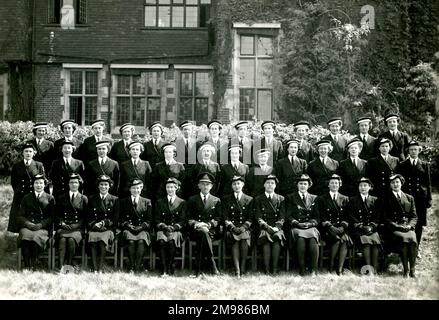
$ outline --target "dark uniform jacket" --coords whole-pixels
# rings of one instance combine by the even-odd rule
[[[401,204],[393,193],[394,192],[388,192],[385,196],[382,207],[382,211],[384,218],[385,224],[386,222],[388,228],[392,231],[396,231],[400,230],[398,226],[404,225],[408,225],[414,230],[417,223],[417,217],[415,203],[413,196],[410,195],[403,192],[401,192]]]
[[[202,173],[209,172],[215,179],[211,190],[211,194],[218,195],[220,185],[221,177],[221,170],[219,164],[210,160],[208,166],[203,163],[198,163],[192,167],[191,172],[192,180],[191,178],[192,184],[192,195],[193,195],[199,192],[198,183],[198,176]]]
[[[108,155],[110,158],[118,162],[118,163],[120,167],[121,163],[126,161],[130,159],[131,157],[130,152],[129,154],[129,149],[125,147],[125,142],[123,139],[113,144],[111,150]]]
[[[396,133],[396,137],[393,137],[389,130],[379,135],[379,139],[384,138],[386,138],[392,141],[393,145],[393,147],[390,151],[390,155],[391,155],[397,158],[401,161],[405,160],[407,155],[407,151],[406,149],[408,146],[409,141],[409,137],[407,133],[399,131]]]
[[[231,184],[231,179],[232,181],[233,176],[240,176],[244,178],[246,184],[247,177],[249,172],[249,168],[248,165],[239,162],[237,170],[230,164],[223,165],[221,168],[220,189],[219,194],[222,196],[229,194],[233,192]]]
[[[270,150],[271,152],[270,156],[268,160],[267,164],[274,167],[276,164],[276,162],[285,156],[283,147],[282,142],[273,137],[272,140],[271,144],[267,142],[265,137],[264,136],[259,139],[256,139],[253,144],[253,147],[254,159],[257,159],[257,152],[261,149],[266,148]]]
[[[315,151],[311,143],[305,140],[301,140],[301,144],[298,151],[297,156],[302,159],[303,159],[309,164],[315,157],[314,158]]]
[[[333,139],[331,134],[330,134],[326,136],[322,139],[330,141],[332,146],[333,146],[333,150],[330,154],[330,157],[335,160],[339,162],[347,158],[347,153],[346,146],[348,142],[347,138],[346,138],[340,134],[338,136],[338,140],[337,142]]]
[[[236,199],[234,193],[224,196],[221,205],[222,217],[224,221],[228,221],[232,223],[228,228],[229,231],[232,227],[239,227],[243,226],[247,230],[250,228],[253,221],[252,202],[253,198],[243,193],[239,201]]]
[[[93,160],[88,163],[86,167],[86,194],[91,195],[99,192],[96,183],[97,178],[101,175],[106,175],[110,177],[113,181],[114,185],[110,188],[109,193],[112,194],[117,194],[119,186],[120,172],[119,166],[117,162],[107,157],[105,163],[101,166],[98,159]]]
[[[367,161],[370,159],[379,155],[378,148],[376,144],[377,138],[368,134],[365,142],[361,137],[361,134],[359,134],[355,137],[363,142],[363,146],[361,151],[359,157]]]
[[[138,234],[142,231],[148,231],[152,226],[152,205],[151,200],[146,198],[140,197],[135,207],[133,204],[131,196],[119,200],[119,219],[120,225],[123,230],[127,230],[134,234]]]
[[[417,158],[417,162],[415,166],[411,165],[411,157],[404,160],[397,169],[398,173],[402,174],[406,180],[402,188],[403,191],[413,196],[415,200],[416,210],[418,218],[418,222],[425,226],[427,221],[426,216],[427,208],[431,206],[432,196],[431,187],[430,168],[428,163]]]
[[[166,142],[161,138],[157,146],[155,146],[152,139],[144,144],[144,150],[140,157],[143,160],[145,160],[149,162],[150,166],[154,167],[156,164],[164,160],[164,158],[163,153],[161,148]]]
[[[63,157],[62,150],[62,143],[66,140],[64,137],[55,141],[54,146],[54,160],[59,158]],[[72,157],[77,158],[78,156],[79,148],[82,143],[78,138],[74,137],[71,138],[73,139],[69,140],[74,144],[75,148],[72,154]]]
[[[390,187],[389,180],[390,175],[394,173],[397,168],[399,163],[399,159],[389,155],[386,162],[381,155],[376,157],[369,160],[366,166],[366,175],[372,182],[374,186],[372,193],[373,195],[380,196],[384,193],[388,192]]]
[[[117,197],[110,194],[107,194],[103,202],[100,193],[90,196],[87,209],[87,223],[88,231],[99,231],[114,230],[117,226],[119,214],[119,202]],[[105,226],[99,229],[94,225],[100,222],[105,221]]]
[[[54,143],[46,139],[43,139],[40,144],[41,145],[37,145],[36,138],[32,139],[27,142],[33,145],[34,145],[37,151],[33,159],[42,163],[46,173],[50,170],[51,165],[54,158]]]
[[[350,198],[347,208],[351,230],[355,233],[359,235],[370,234],[376,231],[380,223],[380,210],[378,198],[370,195],[369,194],[365,202],[367,203],[363,202],[362,196],[359,194]],[[366,230],[365,231],[364,227],[370,227],[370,231]]]
[[[187,216],[186,220],[191,231],[193,230],[196,223],[202,222],[210,224],[209,233],[213,235],[217,235],[220,233],[221,215],[221,200],[210,193],[205,206],[200,194],[198,194],[189,198],[187,202]]]
[[[337,173],[342,179],[342,185],[340,188],[340,192],[345,195],[350,197],[355,195],[359,193],[358,186],[358,181],[363,177],[365,177],[366,173],[366,166],[367,162],[362,159],[356,159],[356,165],[354,165],[350,157],[340,162]]]
[[[163,197],[167,195],[166,188],[166,182],[168,178],[177,178],[180,182],[184,183],[185,179],[185,168],[183,164],[178,162],[175,162],[169,165],[164,161],[157,163],[153,169],[152,174],[152,187],[154,191],[153,199],[154,199]],[[179,192],[180,190],[176,191]]]
[[[311,223],[311,227],[317,227],[319,222],[319,216],[317,211],[313,210],[315,201],[318,196],[311,194],[307,193],[305,197],[305,203],[300,195],[298,191],[289,194],[286,198],[287,218],[292,228],[298,227],[298,223]]]
[[[71,227],[71,231],[82,231],[84,226],[84,221],[86,220],[87,212],[88,198],[84,195],[78,192],[76,194],[72,202],[70,197],[70,193],[68,192],[61,194],[56,202],[56,206],[55,219],[56,229],[61,229],[61,222],[63,222]]]
[[[187,210],[187,205],[186,201],[176,196],[171,206],[169,205],[167,196],[163,197],[165,198],[161,198],[156,202],[154,210],[154,222],[157,231],[161,231],[165,232],[167,227],[171,226],[176,231],[182,231],[186,228],[186,223],[185,219],[187,215],[186,208]]]
[[[82,161],[77,159],[71,158],[69,166],[65,164],[63,156],[53,161],[49,176],[52,182],[53,186],[53,195],[57,196],[64,193],[69,191],[69,176],[74,173],[79,174],[84,180],[89,178],[84,176],[84,166]]]
[[[277,162],[276,169],[277,178],[279,179],[279,183],[278,190],[279,188],[279,193],[285,196],[293,191],[297,190],[297,178],[301,175],[307,172],[307,168],[308,166],[305,160],[298,158],[294,159],[291,163],[288,156],[284,157],[286,158],[281,159]]]
[[[261,220],[266,223],[271,227],[276,227],[282,230],[285,221],[286,213],[286,207],[285,198],[281,195],[274,193],[272,202],[266,197],[265,193],[264,193],[254,198],[253,203],[254,220],[257,226],[261,226]]]
[[[322,164],[320,157],[316,157],[316,159],[310,162],[308,168],[308,174],[312,180],[313,184],[310,189],[309,192],[316,195],[321,195],[328,191],[328,185],[329,179],[337,170],[339,166],[339,162],[329,157],[327,157],[325,161],[325,165]]]
[[[141,194],[142,197],[149,198],[152,193],[151,186],[151,179],[152,169],[149,162],[139,159],[136,169],[133,164],[132,159],[121,163],[120,184],[119,192],[121,196],[126,197],[130,195],[129,188],[129,184],[132,179],[138,179],[143,181],[143,188]]]
[[[258,165],[250,167],[245,188],[246,188],[248,194],[254,198],[255,197],[265,192],[264,183],[264,178],[271,174],[276,176],[276,171],[274,167],[268,166],[266,171],[262,170],[260,166]]]
[[[21,203],[20,208],[20,213],[19,217],[18,222],[21,227],[28,227],[28,223],[30,222],[34,224],[42,223],[42,228],[47,230],[51,229],[54,216],[55,200],[53,196],[43,191],[38,200],[34,192],[32,192],[24,196]]]
[[[253,140],[247,137],[242,138],[244,139],[239,139],[239,137],[235,136],[230,139],[230,141],[229,145],[239,145],[241,148],[242,152],[240,156],[240,162],[249,166],[255,163],[253,159]]]
[[[321,223],[324,228],[331,225],[338,228],[342,226],[343,228],[347,229],[349,225],[349,217],[346,208],[349,202],[349,198],[339,193],[335,202],[331,197],[329,191],[324,194],[317,197],[315,203],[314,210],[316,210],[320,218]]]
[[[78,150],[77,157],[81,160],[82,160],[84,164],[86,164],[93,160],[98,158],[97,152],[96,145],[95,145],[97,141],[95,136],[94,135],[84,139],[83,143],[80,146]],[[113,142],[113,141],[107,137],[103,136],[102,140],[103,139],[110,141],[111,146]]]

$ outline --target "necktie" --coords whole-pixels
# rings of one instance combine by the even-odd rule
[[[133,206],[136,207],[136,200],[137,199],[133,198]]]
[[[204,206],[206,206],[207,200],[207,196],[205,195],[204,194],[203,199]]]
[[[306,202],[305,194],[302,194],[302,200],[305,204]]]
[[[366,143],[366,136],[364,135],[362,135],[362,139],[363,143]]]
[[[401,203],[401,198],[398,192],[397,194],[397,198],[399,203]]]
[[[336,200],[336,195],[334,193],[333,198],[334,203]]]
[[[239,201],[239,197],[237,193],[235,195],[236,201]]]
[[[134,167],[137,168],[137,160],[134,160],[133,163]]]
[[[73,192],[71,198],[71,203],[73,203],[75,195]]]
[[[353,164],[356,168],[356,159],[352,159]]]
[[[37,139],[37,144],[39,147],[41,143],[41,139]]]
[[[413,167],[417,164],[416,163],[415,161],[417,160],[412,160],[412,165]]]
[[[334,137],[334,140],[337,144],[338,140],[338,136],[336,134]]]
[[[169,207],[171,207],[173,203],[172,198],[173,197],[169,198]]]
[[[37,193],[37,199],[38,201],[40,197],[40,193]]]
[[[235,168],[233,169],[238,170],[238,166],[235,162],[234,167]]]
[[[323,158],[322,161],[323,166],[325,166],[325,158]]]
[[[29,160],[26,160],[26,166],[29,166]]]

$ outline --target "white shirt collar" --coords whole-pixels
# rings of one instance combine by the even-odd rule
[[[207,201],[208,200],[210,195],[210,193],[209,193],[205,195],[204,194],[200,192],[201,199],[203,200],[205,197]]]
[[[99,196],[102,200],[102,196],[104,200],[107,196],[108,194],[108,193],[104,195],[100,193],[99,192]]]
[[[335,134],[330,133],[331,137],[335,140],[335,138],[338,138],[340,134],[333,135]]]
[[[100,157],[98,158],[100,163],[101,162],[103,161],[105,163],[106,162],[108,157],[106,156],[102,158]]]
[[[208,165],[210,164],[210,160],[207,160],[203,159],[203,164]]]
[[[399,191],[399,192],[392,191],[396,198],[397,196],[398,198],[398,194],[401,199],[401,193],[403,192]]]
[[[168,165],[176,163],[176,160],[174,159],[170,159],[172,160],[165,160],[165,163]]]
[[[389,155],[389,154],[385,156],[382,154],[380,154],[383,159],[386,160],[387,157],[388,159]]]
[[[140,159],[141,158],[133,159],[135,158],[131,158],[133,165],[136,163],[139,163]]]
[[[307,192],[303,193],[299,191],[298,192],[298,193],[301,199],[304,195],[306,198]]]
[[[235,166],[239,166],[240,162],[239,160],[235,161],[231,161],[231,165],[233,166],[237,165]]]
[[[76,198],[76,196],[78,192],[75,192],[69,191],[69,195],[71,199],[72,195],[74,195]]]
[[[167,195],[168,203],[171,199],[172,202],[174,202],[176,196],[175,195],[173,196]]]
[[[391,134],[395,134],[399,132],[399,131],[400,130],[396,129],[393,131],[389,129],[389,131]]]
[[[234,192],[235,199],[236,197],[239,201],[240,200],[242,196],[242,192],[236,193],[238,192]]]
[[[361,133],[360,132],[360,137],[366,139],[366,141],[368,137],[368,133],[365,134]]]
[[[266,192],[265,193],[266,197],[268,198],[269,197],[273,197],[275,193],[272,193],[271,195]]]
[[[334,194],[335,195],[337,199],[338,195],[338,192],[336,192],[330,191],[330,194],[331,198],[334,198]]]
[[[367,198],[369,196],[367,195],[366,195],[360,194],[361,197],[364,202]]]
[[[323,164],[325,160],[325,163],[328,157],[322,158],[320,155],[319,157],[320,160]]]
[[[23,159],[24,164],[26,165],[26,162],[30,163],[29,164],[29,166],[32,162],[32,159],[29,160]]]
[[[414,160],[416,165],[417,163],[419,159],[420,158],[417,158],[415,159],[409,156],[409,159],[411,163],[412,163]]]
[[[135,196],[131,195],[131,200],[136,202],[137,204],[139,201],[139,197],[141,196]]]
[[[70,165],[71,160],[71,156],[70,158],[67,158],[63,156],[63,159],[65,163],[67,161]]]
[[[36,197],[38,198],[38,196],[41,196],[43,192],[43,191],[39,193],[35,191],[34,192]]]

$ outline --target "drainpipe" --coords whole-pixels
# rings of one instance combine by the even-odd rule
[[[111,60],[107,60],[106,63],[108,67],[108,111],[107,121],[108,131],[110,134],[111,136],[111,123],[112,113],[111,102],[112,82],[112,77],[111,64]]]

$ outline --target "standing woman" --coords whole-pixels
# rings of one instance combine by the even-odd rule
[[[300,275],[305,275],[307,257],[311,261],[310,269],[311,275],[315,276],[317,274],[319,253],[320,234],[317,228],[319,221],[318,211],[313,210],[315,200],[317,196],[308,193],[308,189],[312,186],[312,182],[309,176],[303,173],[297,180],[297,191],[287,196],[287,204],[286,204],[288,219],[292,228],[291,234],[294,246],[296,250],[298,258],[299,270]]]
[[[272,260],[273,274],[278,274],[278,263],[281,247],[283,247],[286,238],[282,229],[284,224],[285,216],[285,197],[275,193],[276,186],[279,182],[276,176],[270,175],[264,179],[264,184],[265,192],[254,199],[253,208],[255,221],[259,227],[258,234],[258,244],[262,246],[263,251],[265,272],[266,274],[270,274],[270,263]]]
[[[383,212],[388,231],[387,234],[391,243],[399,253],[403,264],[404,278],[409,276],[415,278],[415,265],[417,254],[417,242],[415,230],[417,222],[417,217],[414,197],[401,191],[401,188],[405,181],[404,177],[399,174],[395,174],[389,177],[390,182],[391,192],[387,194],[386,200],[383,204]]]
[[[63,137],[55,141],[54,145],[55,155],[54,160],[63,156],[62,150],[62,146],[64,142],[68,142],[66,141],[72,142],[75,148],[73,155],[73,157],[74,157],[78,156],[76,154],[82,142],[77,138],[73,136],[74,132],[76,131],[77,127],[76,123],[72,120],[65,120],[61,122],[60,127],[63,134]]]
[[[83,237],[84,227],[84,223],[86,216],[86,210],[88,202],[87,197],[79,192],[79,189],[83,182],[83,181],[80,175],[74,173],[69,176],[68,181],[69,191],[60,195],[57,201],[56,206],[55,220],[56,226],[56,234],[58,242],[59,252],[59,267],[62,268],[63,264],[72,265],[72,260],[79,245]]]
[[[255,197],[264,193],[265,188],[264,187],[264,179],[269,175],[275,175],[276,173],[275,168],[267,164],[270,156],[270,152],[269,149],[261,149],[256,152],[257,160],[258,164],[254,166],[249,169],[249,173],[247,179],[247,191],[250,196]]]
[[[20,204],[25,195],[32,193],[33,189],[33,178],[37,175],[44,175],[45,171],[42,163],[32,159],[36,153],[36,147],[32,144],[25,144],[22,149],[23,158],[13,165],[11,173],[11,184],[14,191],[14,195],[10,212],[8,227],[8,231],[15,233],[18,233],[19,229],[18,220]]]
[[[151,140],[150,140],[143,145],[143,151],[140,157],[143,160],[148,161],[153,168],[159,162],[163,161],[163,154],[161,149],[165,142],[162,138],[163,132],[163,128],[159,121],[155,121],[149,126],[149,130],[152,136]]]
[[[90,161],[98,158],[97,149],[96,143],[104,140],[108,140],[111,145],[112,141],[104,137],[105,123],[103,120],[99,119],[91,122],[91,127],[93,134],[92,136],[85,138],[83,142],[78,149],[77,157],[81,160],[86,166]]]
[[[335,259],[338,258],[338,263],[337,274],[340,275],[343,273],[343,268],[348,249],[353,243],[348,233],[348,215],[346,209],[346,207],[349,201],[349,198],[339,193],[339,189],[342,183],[340,176],[333,174],[329,180],[329,192],[317,197],[314,208],[320,217],[321,224],[323,232],[323,238],[330,247],[330,257],[329,272],[333,272],[335,264]]]
[[[372,266],[375,274],[378,272],[378,255],[381,244],[381,240],[377,230],[380,221],[378,199],[375,197],[368,194],[373,185],[370,179],[362,177],[358,182],[359,193],[349,199],[347,210],[348,211],[351,228],[354,239],[362,248],[366,265]]]
[[[328,140],[331,144],[333,148],[331,154],[331,158],[339,162],[346,159],[346,146],[348,142],[346,138],[341,135],[341,131],[343,124],[341,117],[334,117],[327,121],[328,129],[330,130],[330,134],[322,138],[325,140]]]
[[[165,183],[166,196],[157,200],[154,217],[157,233],[157,240],[159,247],[160,257],[162,264],[162,275],[173,275],[175,270],[174,262],[176,249],[181,247],[183,240],[182,231],[185,225],[186,207],[186,201],[177,196],[177,192],[180,187],[180,181],[171,177]]]
[[[134,178],[130,183],[130,196],[120,200],[120,224],[123,231],[122,236],[124,243],[127,247],[128,253],[129,267],[130,271],[142,272],[143,266],[143,259],[146,248],[150,246],[151,242],[151,238],[149,232],[151,228],[152,220],[152,207],[151,200],[140,196],[143,186],[143,181]]]
[[[99,191],[100,192],[90,197],[87,212],[88,215],[87,224],[89,232],[88,235],[88,242],[90,246],[93,268],[95,272],[101,272],[106,251],[114,252],[113,242],[115,237],[114,232],[118,220],[119,206],[118,199],[116,196],[109,194],[109,191],[112,186],[113,182],[109,176],[105,175],[102,175],[97,178],[96,183]]]
[[[342,180],[342,185],[340,189],[341,193],[349,197],[351,197],[358,194],[358,181],[360,178],[365,176],[365,173],[367,161],[359,158],[359,155],[363,147],[363,143],[358,139],[354,138],[347,144],[346,148],[348,152],[348,158],[341,161],[338,169],[338,173]]]
[[[111,150],[108,155],[112,159],[118,162],[120,167],[121,163],[130,159],[129,149],[129,145],[132,141],[133,136],[135,131],[135,127],[130,123],[125,123],[120,127],[119,131],[123,139],[117,142],[112,146]]]
[[[20,214],[18,221],[20,227],[19,236],[19,240],[22,251],[25,267],[29,269],[36,269],[38,258],[41,251],[45,250],[49,236],[49,232],[52,232],[53,226],[53,219],[55,203],[54,197],[44,191],[46,180],[45,175],[37,174],[33,179],[33,192],[24,196],[20,206]]]
[[[35,160],[40,162],[44,165],[45,173],[49,171],[53,160],[54,154],[54,144],[50,141],[45,138],[47,134],[47,122],[39,122],[34,125],[32,131],[35,137],[27,142],[33,144],[37,152],[34,157]]]
[[[310,142],[309,142],[307,137],[310,126],[308,121],[300,121],[296,123],[295,122],[294,127],[296,135],[296,139],[299,140],[300,144],[299,145],[299,149],[297,155],[299,158],[303,159],[309,164],[314,158],[314,149]]]
[[[250,228],[253,220],[251,207],[253,198],[243,193],[243,189],[245,182],[243,176],[234,176],[229,183],[231,182],[233,193],[225,196],[221,204],[222,210],[222,214],[227,232],[226,242],[232,247],[232,258],[236,276],[240,277],[242,274],[246,272],[246,264],[248,252],[251,242],[251,237]]]
[[[399,130],[398,127],[400,123],[400,115],[393,113],[389,113],[391,114],[386,115],[384,119],[385,123],[388,128],[388,130],[384,132],[379,135],[378,139],[386,138],[392,141],[393,147],[390,152],[391,155],[399,159],[400,163],[406,159],[407,153],[408,144],[410,140],[408,134]]]

